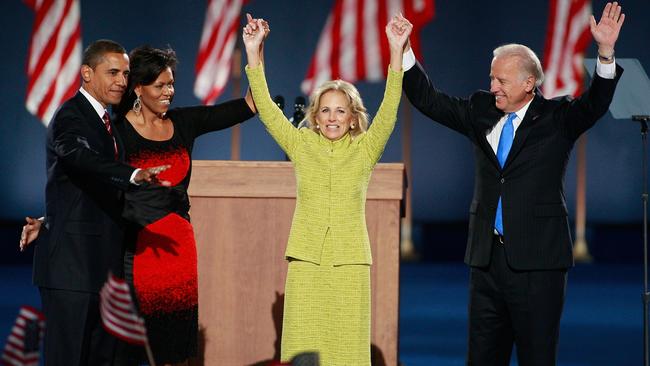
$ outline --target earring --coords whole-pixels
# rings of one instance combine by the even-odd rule
[[[316,125],[316,129],[319,130],[320,128],[320,127],[317,123]]]
[[[141,111],[141,102],[140,97],[138,94],[135,100],[134,100],[132,109],[136,115],[139,115]]]
[[[355,125],[353,124],[351,124],[350,128],[353,129],[355,129]]]

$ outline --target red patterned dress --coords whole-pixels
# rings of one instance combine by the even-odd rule
[[[133,285],[140,313],[144,316],[150,344],[157,363],[175,363],[197,355],[198,317],[197,255],[193,229],[189,219],[189,202],[187,193],[191,172],[191,154],[195,138],[201,134],[230,127],[254,116],[243,98],[215,106],[179,108],[170,110],[166,116],[173,122],[174,132],[170,140],[160,141],[149,140],[141,136],[125,118],[116,126],[125,147],[127,163],[138,168],[171,165],[169,169],[160,174],[160,179],[172,182],[172,188],[147,185],[141,186],[125,193],[124,217],[136,224],[131,232],[126,246],[125,263],[125,276]],[[144,362],[144,352],[137,357]]]

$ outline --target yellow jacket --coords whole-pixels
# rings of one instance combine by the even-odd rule
[[[332,141],[308,128],[296,129],[271,99],[262,66],[252,68],[247,67],[246,71],[259,115],[266,128],[294,164],[297,187],[296,206],[285,256],[320,264],[322,247],[328,231],[334,250],[333,264],[371,264],[372,260],[365,218],[366,193],[372,170],[380,158],[396,122],[398,106],[401,97],[403,72],[396,72],[389,69],[383,101],[368,131],[352,139],[349,133],[337,141]]]

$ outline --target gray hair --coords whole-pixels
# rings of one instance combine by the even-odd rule
[[[535,87],[539,87],[542,83],[544,79],[544,73],[538,57],[529,47],[519,44],[507,44],[496,48],[493,51],[494,58],[514,57],[518,58],[522,73],[526,73],[528,75],[523,75],[524,78],[531,74],[536,79],[535,83]]]

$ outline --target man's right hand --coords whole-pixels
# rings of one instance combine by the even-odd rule
[[[35,219],[36,218],[26,217],[26,224],[23,226],[20,239],[20,251],[24,251],[24,249],[28,246],[38,237],[39,233],[41,227],[43,222],[43,218]]]
[[[167,187],[171,186],[171,182],[164,180],[159,180],[158,175],[172,166],[170,165],[161,165],[163,166],[152,167],[143,169],[139,169],[134,178],[133,179],[136,184],[147,183],[154,184]]]

